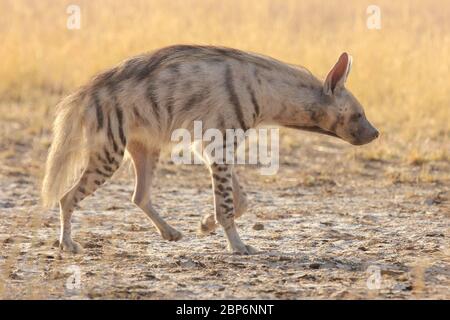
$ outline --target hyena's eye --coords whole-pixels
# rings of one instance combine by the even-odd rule
[[[362,113],[358,113],[353,115],[352,115],[350,119],[350,120],[356,122],[354,121],[358,121],[362,116]]]

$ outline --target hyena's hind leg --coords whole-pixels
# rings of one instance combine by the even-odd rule
[[[247,196],[241,185],[238,180],[237,174],[236,174],[235,170],[232,170],[232,183],[233,199],[233,203],[235,210],[235,219],[243,215],[246,211],[248,207],[248,203]],[[215,230],[218,225],[215,218],[215,214],[206,214],[202,219],[200,225],[200,232],[204,234],[210,233]]]
[[[59,243],[60,249],[77,253],[81,252],[82,248],[79,244],[72,240],[71,231],[71,220],[74,209],[79,202],[91,194],[108,179],[111,177],[118,168],[123,158],[123,151],[111,152],[106,149],[92,154],[87,165],[80,178],[76,183],[60,200],[60,213],[61,231]]]
[[[159,150],[150,150],[142,144],[137,142],[130,142],[127,149],[132,158],[135,170],[135,178],[136,180],[135,189],[132,200],[137,206],[145,212],[157,229],[163,238],[170,241],[177,241],[182,238],[182,234],[167,223],[163,219],[154,208],[151,202],[150,193],[154,172],[155,172],[159,157]]]

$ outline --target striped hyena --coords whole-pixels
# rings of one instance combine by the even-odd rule
[[[164,239],[175,241],[181,239],[182,234],[166,223],[154,208],[150,199],[150,189],[161,149],[169,144],[172,131],[179,128],[191,130],[194,121],[202,121],[203,129],[216,128],[223,132],[227,129],[247,129],[260,125],[277,125],[317,132],[334,136],[356,145],[368,143],[378,136],[378,132],[366,119],[362,106],[344,85],[351,66],[351,56],[343,53],[324,81],[320,81],[304,68],[289,65],[265,56],[220,47],[177,45],[132,58],[92,79],[87,85],[68,97],[59,104],[54,125],[54,137],[49,152],[42,192],[44,204],[49,207],[59,201],[61,224],[60,248],[77,253],[82,248],[71,238],[71,216],[76,204],[99,188],[119,168],[126,152],[131,158],[134,165],[136,182],[132,201],[147,214]],[[243,214],[247,205],[246,196],[230,164],[208,163],[214,192],[215,214],[204,217],[201,222],[201,231],[210,232],[219,224],[224,228],[230,250],[237,253],[248,254],[256,251],[241,241],[233,220]]]

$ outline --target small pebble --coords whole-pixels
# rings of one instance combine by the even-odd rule
[[[311,263],[309,266],[309,268],[314,269],[319,269],[321,265],[318,263]]]
[[[261,223],[255,223],[253,227],[253,229],[259,231],[264,229],[264,225]]]

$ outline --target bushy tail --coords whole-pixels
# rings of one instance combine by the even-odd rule
[[[66,98],[58,105],[56,117],[53,127],[53,140],[48,155],[42,189],[42,199],[44,207],[49,208],[57,203],[70,185],[79,174],[81,169],[86,165],[88,158],[88,154],[86,148],[86,133],[83,125],[85,114],[84,109],[81,105],[83,98],[83,93],[76,93]]]

